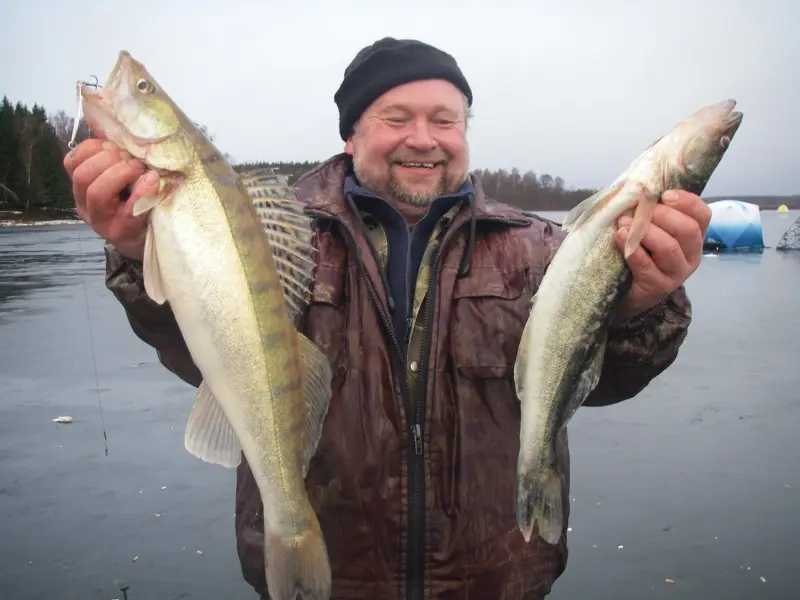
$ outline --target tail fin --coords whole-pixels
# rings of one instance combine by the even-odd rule
[[[266,576],[270,597],[274,600],[296,600],[298,593],[303,600],[328,600],[331,593],[331,571],[323,536],[315,518],[313,526],[300,535],[288,538],[267,532],[265,543]]]
[[[517,514],[518,524],[526,542],[530,541],[534,525],[537,522],[540,536],[551,545],[555,545],[561,537],[563,526],[562,493],[561,478],[557,470],[547,469],[537,474],[521,473],[517,478]]]

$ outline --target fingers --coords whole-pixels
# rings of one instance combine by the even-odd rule
[[[647,228],[640,246],[627,260],[631,268],[638,275],[644,275],[646,271],[656,268],[668,277],[677,277],[682,276],[691,271],[687,258],[679,241],[652,221]],[[626,239],[629,233],[629,217],[622,217],[620,221],[620,229],[618,237]]]
[[[80,189],[85,190],[104,172],[117,163],[131,161],[131,165],[143,166],[141,162],[135,159],[132,159],[130,154],[125,151],[121,151],[117,149],[107,150],[103,149],[89,157],[76,167],[72,176],[74,186]]]
[[[650,273],[657,273],[657,268],[653,260],[647,250],[645,250],[643,244],[638,246],[636,250],[628,257],[627,262],[632,272],[639,274],[639,276],[646,276]],[[629,230],[627,225],[623,227],[621,226],[617,234],[617,244],[622,251],[629,235]]]
[[[120,188],[114,186],[110,193],[115,199],[124,187],[144,171],[144,166],[140,161],[133,159],[127,151],[119,149],[113,142],[95,140],[86,140],[65,157],[65,167],[70,174],[73,184],[73,194],[77,211],[81,218],[88,223],[97,216],[92,214],[93,206],[87,206],[87,197],[91,188],[93,192],[93,198],[97,198],[96,193],[104,191],[95,186],[96,181],[109,170],[116,165],[123,163],[129,164],[129,170],[130,175]],[[114,173],[124,173],[124,169],[118,167]],[[112,198],[102,198],[103,203]]]
[[[159,177],[156,171],[148,171],[137,179],[132,185],[129,200],[115,203],[116,213],[107,222],[105,226],[106,238],[112,241],[119,251],[131,258],[139,261],[143,260],[144,249],[147,224],[147,214],[133,215],[133,209],[136,202],[139,198],[156,195],[159,190]]]
[[[102,141],[95,139],[88,139],[79,144],[65,155],[63,162],[65,169],[72,179],[75,169],[89,158],[102,151]]]
[[[658,205],[653,215],[652,223],[675,239],[681,247],[688,264],[697,265],[701,259],[704,234],[698,221],[684,213],[665,205]]]
[[[104,222],[114,216],[123,206],[119,198],[120,192],[127,186],[133,183],[144,173],[145,167],[140,161],[121,161],[103,170],[86,189],[85,202],[86,213],[93,228],[100,233]]]
[[[682,190],[668,190],[662,196],[662,201],[665,206],[675,209],[686,215],[695,221],[698,225],[703,235],[707,231],[711,218],[711,211],[707,204],[698,196]]]

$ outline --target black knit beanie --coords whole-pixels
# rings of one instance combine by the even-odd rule
[[[472,93],[467,81],[452,56],[432,46],[416,40],[398,40],[388,36],[362,49],[345,70],[343,80],[333,99],[338,106],[340,118],[339,128],[342,139],[346,141],[352,132],[352,128],[366,108],[375,100],[389,89],[408,82],[425,79],[443,79],[449,81],[464,93],[470,106],[472,102]]]

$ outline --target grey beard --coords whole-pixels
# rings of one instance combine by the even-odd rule
[[[451,190],[446,190],[447,174],[445,170],[436,186],[431,191],[422,193],[415,193],[403,188],[391,175],[385,186],[380,181],[373,181],[363,174],[359,160],[353,159],[353,165],[355,174],[361,184],[388,200],[415,207],[427,207],[439,197],[447,193],[455,192],[466,180],[466,176]]]
[[[420,207],[429,205],[444,193],[444,175],[436,187],[432,191],[423,193],[412,193],[401,186],[391,177],[389,184],[389,191],[393,200],[399,203],[406,204],[413,206]]]
[[[445,193],[445,181],[446,179],[444,174],[436,186],[431,191],[419,193],[412,192],[399,185],[392,176],[385,186],[364,176],[359,167],[358,163],[354,160],[354,168],[356,176],[362,185],[370,189],[387,200],[416,207],[424,207],[429,206],[432,202]]]

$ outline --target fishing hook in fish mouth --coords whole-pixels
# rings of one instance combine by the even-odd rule
[[[71,138],[68,144],[69,149],[71,150],[75,148],[78,129],[83,116],[81,93],[81,90],[83,86],[98,88],[102,87],[99,83],[99,79],[95,74],[90,76],[95,79],[93,83],[88,81],[78,80],[76,84],[77,113],[74,119]]]

